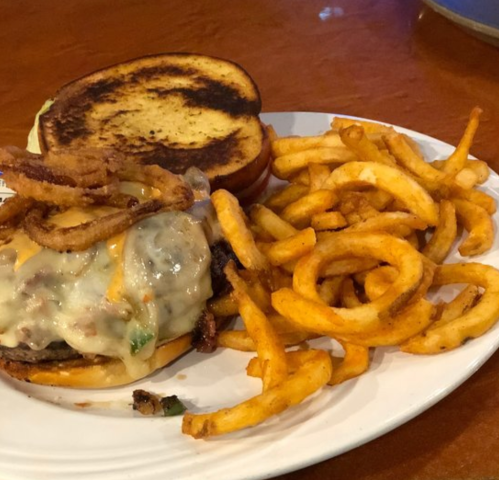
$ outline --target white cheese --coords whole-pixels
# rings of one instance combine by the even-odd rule
[[[152,353],[156,345],[172,339],[191,331],[212,293],[210,271],[211,253],[200,221],[185,212],[167,212],[141,221],[128,230],[121,256],[123,268],[123,298],[111,302],[107,297],[108,287],[115,277],[116,259],[112,258],[105,242],[101,242],[85,252],[61,253],[45,248],[31,256],[15,271],[14,267],[19,253],[7,243],[0,252],[0,344],[7,347],[15,347],[22,342],[34,349],[42,349],[52,342],[63,340],[81,353],[103,355],[122,358],[133,376],[140,377],[145,366],[144,362]]]

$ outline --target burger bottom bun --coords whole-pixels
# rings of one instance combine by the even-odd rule
[[[37,384],[63,387],[84,388],[105,388],[129,384],[140,379],[131,377],[126,370],[125,365],[121,360],[100,356],[90,359],[82,358],[64,361],[43,362],[36,364],[0,359],[0,369],[16,379]],[[147,375],[166,366],[191,348],[191,335],[187,334],[165,344],[158,346],[153,354],[147,361]]]

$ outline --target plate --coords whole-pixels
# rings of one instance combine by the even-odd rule
[[[174,478],[178,480],[245,480],[269,478],[333,457],[367,442],[397,427],[425,410],[447,395],[470,376],[489,358],[499,345],[499,325],[485,335],[454,351],[438,356],[421,357],[404,354],[392,349],[376,349],[369,372],[332,389],[326,389],[299,405],[255,428],[205,441],[195,440],[180,433],[181,418],[144,418],[132,411],[130,405],[133,388],[142,388],[162,394],[177,394],[194,411],[209,411],[232,405],[259,392],[259,381],[245,376],[245,366],[251,355],[222,349],[211,355],[190,353],[168,368],[133,386],[103,390],[87,391],[35,386],[0,376],[0,469],[3,477],[12,480],[106,480]],[[316,134],[328,129],[332,115],[313,113],[276,113],[262,115],[262,120],[273,125],[279,134]],[[452,147],[434,139],[405,129],[398,129],[416,139],[430,158],[441,158],[450,154]],[[492,251],[476,260],[499,267],[499,246],[497,240]],[[493,196],[499,187],[499,177],[493,173],[485,188]]]
[[[495,0],[422,0],[428,5],[437,12],[458,25],[462,27],[471,34],[481,39],[494,45],[499,46],[499,3]]]

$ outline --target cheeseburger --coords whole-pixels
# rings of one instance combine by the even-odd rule
[[[63,87],[41,113],[29,146],[31,153],[10,147],[0,150],[0,166],[5,184],[17,193],[0,206],[0,368],[15,378],[42,384],[88,388],[119,385],[133,382],[168,364],[191,347],[193,338],[212,342],[215,322],[206,309],[207,300],[225,289],[220,267],[233,255],[218,233],[209,199],[209,189],[224,187],[236,193],[254,194],[253,184],[261,188],[267,175],[268,142],[264,126],[259,122],[260,100],[257,87],[245,71],[232,62],[199,55],[165,54],[131,61],[96,72]]]

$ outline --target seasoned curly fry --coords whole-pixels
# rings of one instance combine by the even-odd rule
[[[186,413],[182,425],[182,432],[197,438],[204,438],[227,433],[259,424],[266,419],[283,411],[291,406],[298,404],[327,383],[331,377],[332,371],[331,359],[326,352],[317,350],[315,356],[302,364],[294,374],[290,375],[288,379],[258,395],[231,408],[226,408],[213,413],[201,414]]]
[[[253,222],[277,240],[283,240],[298,233],[298,230],[275,213],[263,205],[255,204],[250,209],[250,217]]]
[[[361,160],[375,162],[386,165],[394,166],[396,164],[394,159],[388,154],[382,151],[372,142],[366,136],[362,127],[355,124],[340,130],[340,136],[343,141]]]
[[[379,232],[398,233],[401,229],[401,227],[407,227],[411,229],[424,230],[427,228],[427,224],[415,215],[404,212],[382,212],[375,216],[356,223],[343,230],[345,232]]]
[[[322,147],[300,152],[290,153],[276,158],[272,165],[272,171],[277,178],[286,179],[298,171],[306,167],[311,163],[326,165],[332,165],[345,163],[356,159],[356,155],[343,146],[341,147]]]
[[[339,365],[334,368],[330,379],[327,384],[331,386],[339,384],[356,377],[368,370],[370,361],[369,356],[369,349],[363,346],[353,344],[346,342],[340,342],[345,350],[344,356]]]
[[[426,246],[423,248],[422,253],[435,263],[442,263],[448,255],[453,245],[457,235],[457,223],[455,211],[455,208],[452,202],[445,200],[441,200],[439,212],[439,222]]]
[[[248,221],[237,200],[231,193],[225,190],[217,190],[211,195],[211,199],[219,220],[225,237],[231,245],[238,258],[245,267],[251,270],[269,270],[269,263],[267,259],[258,249],[254,239],[247,225]]]
[[[288,368],[288,373],[291,374],[295,373],[303,363],[312,359],[313,359],[316,354],[316,350],[297,350],[293,351],[286,352],[286,357]],[[255,357],[250,360],[246,369],[247,375],[249,376],[261,378],[262,376],[262,372],[261,365],[257,357]]]
[[[480,289],[475,285],[470,284],[466,287],[450,302],[444,305],[439,320],[438,324],[442,326],[460,316],[476,304],[475,303],[480,299]]]
[[[401,345],[401,350],[411,353],[420,354],[434,354],[453,349],[463,344],[466,340],[480,336],[493,326],[499,317],[499,271],[490,266],[473,263],[440,265],[435,272],[434,285],[443,285],[461,283],[469,284],[485,288],[484,292],[477,304],[450,322],[446,319],[437,321],[421,334],[410,339]]]
[[[296,260],[311,251],[314,247],[316,243],[316,236],[315,231],[311,228],[307,228],[286,239],[275,242],[267,249],[265,253],[272,265],[275,266],[281,265]]]
[[[276,139],[273,146],[278,157],[272,166],[279,177],[291,179],[292,184],[275,193],[266,203],[268,208],[256,205],[249,215],[254,224],[249,227],[243,213],[232,207],[230,215],[239,219],[240,227],[258,235],[258,247],[270,260],[271,264],[252,268],[252,274],[266,279],[265,310],[284,346],[319,336],[328,336],[344,345],[345,356],[328,380],[329,385],[336,385],[362,374],[369,368],[369,349],[395,345],[409,353],[436,353],[457,347],[467,339],[483,334],[499,318],[499,272],[491,267],[467,265],[435,266],[445,260],[455,242],[457,234],[456,214],[469,234],[459,249],[462,255],[478,254],[490,247],[493,239],[491,215],[496,210],[495,199],[473,187],[488,178],[488,166],[482,162],[469,160],[467,156],[478,121],[479,111],[475,110],[459,147],[449,160],[427,164],[416,142],[385,125],[346,119],[335,119],[332,131],[321,137]],[[251,399],[236,407],[209,414],[185,416],[184,431],[200,439],[252,424],[246,415],[248,406],[255,408],[259,420],[277,412],[267,410],[267,405]],[[469,284],[452,302],[435,306],[426,298],[429,288],[453,282]],[[307,345],[286,354],[289,380],[279,381],[262,395],[286,384],[315,354]],[[246,331],[229,331],[220,333],[219,344],[247,351],[256,351],[257,345]],[[265,379],[266,373],[261,358],[249,361],[247,374]],[[253,250],[252,242],[249,238],[241,249],[244,256]],[[339,138],[352,154],[351,158],[338,150]],[[317,244],[309,241],[315,229]],[[234,235],[235,251],[241,236]],[[430,239],[423,235],[435,227]],[[477,285],[486,291],[481,296]],[[229,425],[222,425],[227,417]]]
[[[494,238],[494,229],[491,217],[488,214],[485,209],[471,202],[460,199],[453,199],[453,203],[456,209],[457,216],[459,221],[468,232],[468,237],[463,241],[459,247],[459,252],[464,256],[479,255],[489,250],[492,246]]]
[[[247,352],[256,352],[256,346],[246,330],[227,330],[219,333],[217,340],[217,345],[220,347],[224,347]],[[286,347],[295,346],[300,344],[303,342],[317,337],[318,336],[309,332],[298,331],[298,329],[293,332],[284,332],[279,334],[282,342]]]
[[[332,207],[338,202],[338,198],[336,194],[329,190],[317,190],[302,197],[294,202],[287,205],[281,213],[282,218],[297,228],[304,228],[310,224],[313,215],[324,212]]]
[[[371,185],[387,192],[404,203],[409,210],[429,225],[433,226],[438,223],[438,216],[435,204],[429,193],[409,176],[397,168],[373,162],[350,162],[334,170],[324,184],[324,188],[328,188],[334,191],[348,187],[367,185]]]
[[[393,346],[399,345],[405,341],[419,334],[426,329],[432,324],[433,320],[434,307],[432,303],[424,299],[421,299],[416,302],[411,304],[392,318],[388,320],[377,329],[371,332],[361,333],[355,335],[339,334],[335,337],[346,342],[352,342],[359,346],[368,347]]]
[[[287,377],[287,367],[284,346],[272,325],[247,292],[247,288],[245,282],[239,277],[234,263],[229,263],[225,269],[225,273],[234,290],[233,294],[239,306],[239,312],[244,322],[249,335],[255,344],[262,368],[263,374],[263,390],[265,391],[283,382]]]
[[[447,174],[435,168],[414,152],[414,151],[409,145],[403,135],[393,132],[383,137],[391,153],[395,158],[397,162],[409,171],[420,178],[429,182],[440,182],[445,183],[449,181],[449,178]]]
[[[347,226],[348,224],[347,220],[341,212],[332,212],[315,213],[311,218],[311,225],[316,231],[331,230],[335,230]]]
[[[470,115],[469,121],[464,134],[455,151],[447,160],[443,167],[444,172],[454,176],[464,168],[468,159],[469,151],[473,142],[474,137],[479,125],[479,119],[482,112],[481,108],[475,107],[472,111]]]
[[[265,202],[265,206],[272,210],[276,211],[280,211],[288,205],[296,201],[305,195],[309,192],[309,187],[305,185],[295,184],[291,184],[280,190],[269,197]]]

